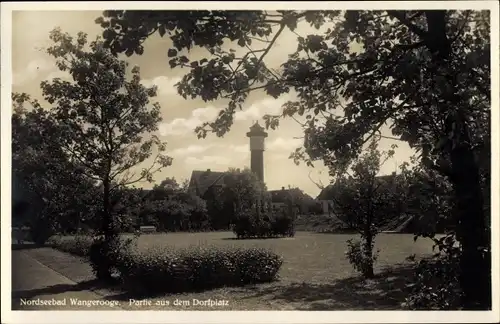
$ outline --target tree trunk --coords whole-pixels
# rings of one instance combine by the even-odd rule
[[[114,226],[112,217],[110,209],[110,183],[109,179],[104,179],[103,184],[103,209],[102,228],[105,239],[107,241],[113,238],[114,234]]]
[[[99,252],[100,256],[96,258],[97,266],[97,278],[101,280],[108,281],[112,280],[110,255],[112,242],[117,236],[115,229],[113,220],[110,208],[110,182],[108,178],[105,178],[103,182],[103,193],[102,226],[102,230],[104,237],[104,241],[101,247]]]
[[[452,180],[457,204],[456,211],[457,236],[462,248],[460,263],[460,283],[464,293],[463,306],[467,309],[491,309],[491,253],[489,249],[489,238],[487,234],[485,213],[483,209],[483,200],[479,169],[469,145],[463,145],[452,150],[451,155],[452,169],[454,176]]]
[[[373,260],[373,237],[371,233],[371,232],[367,233],[366,233],[363,252],[365,255],[364,254],[365,260],[365,266],[363,271],[363,275],[364,277],[369,279],[374,277]]]

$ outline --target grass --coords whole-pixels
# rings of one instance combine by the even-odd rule
[[[294,238],[255,240],[232,240],[233,232],[210,232],[208,233],[175,233],[142,235],[139,239],[139,248],[149,248],[164,245],[183,247],[201,244],[263,247],[272,249],[285,258],[280,273],[280,281],[275,283],[242,287],[218,289],[204,292],[163,296],[150,299],[152,305],[129,305],[129,299],[134,297],[122,294],[118,291],[101,290],[101,294],[110,299],[122,300],[122,307],[133,309],[192,310],[289,310],[293,309],[312,310],[366,309],[399,309],[404,297],[402,289],[405,282],[411,280],[411,269],[404,266],[406,257],[413,254],[421,257],[431,253],[432,242],[424,239],[413,242],[413,236],[405,234],[381,234],[377,237],[375,247],[381,250],[375,269],[377,276],[374,280],[361,280],[344,255],[347,240],[356,236],[349,234],[326,234],[298,232]],[[91,281],[90,268],[74,257],[48,248],[33,250],[32,255],[46,265],[83,284]],[[193,299],[203,300],[210,299],[228,300],[230,305],[209,307],[203,306],[193,306]],[[176,299],[190,301],[190,305],[173,305]],[[161,304],[165,300],[169,300],[169,305]]]

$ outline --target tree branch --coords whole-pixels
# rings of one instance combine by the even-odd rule
[[[419,36],[422,40],[426,39],[427,35],[427,32],[416,26],[412,24],[410,20],[406,18],[406,16],[405,11],[401,11],[391,10],[387,12],[390,16],[397,19],[406,26],[407,26],[410,31]]]

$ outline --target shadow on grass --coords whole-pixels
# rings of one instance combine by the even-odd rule
[[[278,282],[235,287],[225,287],[243,294],[239,299],[257,299],[272,300],[294,306],[296,310],[399,310],[403,309],[401,305],[407,296],[406,285],[413,282],[414,269],[411,265],[400,266],[380,272],[375,278],[367,280],[360,277],[355,277],[339,280],[331,284],[293,283]],[[166,292],[154,294],[140,294],[129,292],[122,292],[104,298],[110,300],[123,300],[147,298],[153,298],[165,295]],[[206,289],[186,291],[182,293],[193,293],[207,291]],[[175,294],[182,292],[172,293],[167,294]]]
[[[59,284],[43,288],[37,289],[28,290],[12,291],[12,299],[19,299],[21,298],[26,299],[31,299],[43,295],[47,295],[60,294],[68,292],[73,292],[99,289],[108,288],[106,289],[118,288],[117,284],[108,284],[96,279],[85,281],[75,284]]]
[[[25,243],[12,243],[11,246],[11,250],[25,250],[41,248],[47,246],[41,245],[37,245],[33,243],[29,243],[27,242]]]
[[[354,230],[343,230],[331,229],[333,230],[328,229],[326,230],[322,230],[314,231],[311,233],[318,234],[343,234],[347,235],[358,234],[360,233]]]
[[[401,304],[407,296],[406,285],[412,282],[414,271],[412,266],[399,266],[395,268],[378,273],[374,279],[366,280],[360,277],[355,277],[339,280],[331,284],[321,284],[297,283],[286,285],[259,287],[254,287],[255,294],[243,298],[261,298],[296,304],[297,310],[402,310]]]
[[[225,238],[221,238],[221,240],[234,240],[238,241],[255,240],[263,240],[280,239],[291,239],[294,237],[250,237],[246,238],[228,237],[223,237]]]

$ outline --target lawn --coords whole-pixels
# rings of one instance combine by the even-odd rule
[[[115,291],[98,289],[105,299],[121,300],[121,306],[127,309],[148,310],[308,310],[401,309],[400,305],[405,295],[402,289],[411,279],[412,269],[405,266],[405,258],[410,255],[425,256],[432,252],[432,243],[428,240],[420,239],[414,242],[412,235],[402,234],[380,234],[376,240],[376,248],[381,250],[375,270],[378,278],[370,280],[362,280],[353,269],[345,257],[346,240],[355,237],[350,234],[326,234],[298,232],[294,238],[247,240],[235,240],[232,232],[211,232],[209,233],[175,233],[142,235],[139,239],[139,248],[145,249],[166,245],[185,247],[192,245],[215,245],[254,246],[272,249],[284,258],[284,263],[280,271],[280,280],[274,283],[241,287],[224,288],[201,292],[160,296],[149,299],[149,304],[131,304],[130,299],[135,297]],[[41,262],[66,276],[82,283],[82,290],[92,285],[90,267],[72,256],[47,248],[29,252]],[[211,306],[194,305],[194,300],[228,300],[228,305]],[[184,304],[175,305],[176,299]]]
[[[178,247],[186,247],[192,245],[225,245],[270,248],[284,258],[284,263],[280,272],[281,281],[319,283],[329,283],[335,280],[349,277],[354,275],[352,267],[344,255],[346,248],[346,241],[357,236],[352,234],[326,234],[303,232],[298,232],[294,238],[261,239],[235,240],[233,232],[211,232],[207,233],[175,233],[142,235],[139,239],[138,246],[145,249],[166,245]],[[424,255],[432,252],[432,244],[430,240],[420,239],[414,242],[413,235],[401,234],[380,234],[376,239],[375,249],[381,249],[376,270],[380,270],[385,267],[401,263],[411,254]]]

